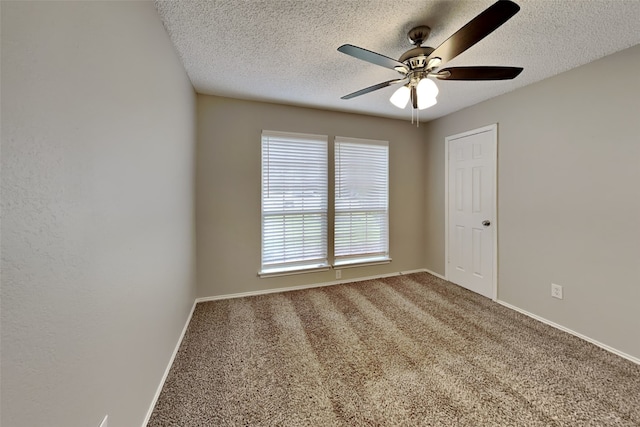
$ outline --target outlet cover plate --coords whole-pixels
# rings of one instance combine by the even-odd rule
[[[563,289],[561,285],[559,285],[552,283],[551,286],[551,296],[558,299],[563,299]]]

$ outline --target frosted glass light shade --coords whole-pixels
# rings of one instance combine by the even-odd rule
[[[417,93],[418,99],[423,98],[436,98],[439,92],[437,85],[431,79],[427,78],[422,78],[419,82],[416,89]]]
[[[431,80],[427,78],[423,78],[418,84],[416,89],[418,101],[417,103],[420,110],[428,108],[436,104],[437,103],[436,98],[439,92],[437,85]]]
[[[428,108],[436,104],[437,102],[436,98],[434,97],[431,98],[423,97],[418,96],[418,109],[421,110]]]
[[[410,96],[410,89],[406,86],[402,86],[394,92],[390,99],[390,102],[397,107],[403,109],[405,108],[409,100]]]

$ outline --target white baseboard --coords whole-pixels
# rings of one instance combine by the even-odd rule
[[[281,288],[275,288],[231,294],[227,294],[215,296],[197,298],[195,303],[245,297],[291,291],[307,289],[330,286],[341,284],[358,282],[396,276],[427,271],[423,269],[416,269],[418,270],[413,270],[397,272],[380,275],[348,279],[343,279],[335,281],[325,282],[303,285]]]
[[[197,303],[194,300],[192,307],[178,340],[158,387],[152,401],[144,420],[142,427],[146,427],[149,421],[169,373],[174,361],[176,357],[181,344],[185,335],[193,314]]]
[[[495,301],[504,306],[548,325],[582,339],[599,347],[623,358],[640,365],[640,359],[625,353],[607,345],[556,323],[522,309],[500,300]]]

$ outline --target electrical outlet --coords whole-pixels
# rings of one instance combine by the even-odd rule
[[[552,283],[551,286],[551,296],[558,299],[563,299],[563,289],[561,285],[559,285]]]
[[[108,427],[108,415],[105,415],[105,416],[99,427]]]
[[[341,270],[335,270],[336,279],[340,279],[342,277],[341,272]]]

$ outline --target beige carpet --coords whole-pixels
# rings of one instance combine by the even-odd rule
[[[421,273],[344,285],[198,304],[183,342],[148,426],[557,426],[640,426],[640,366],[426,273]]]

